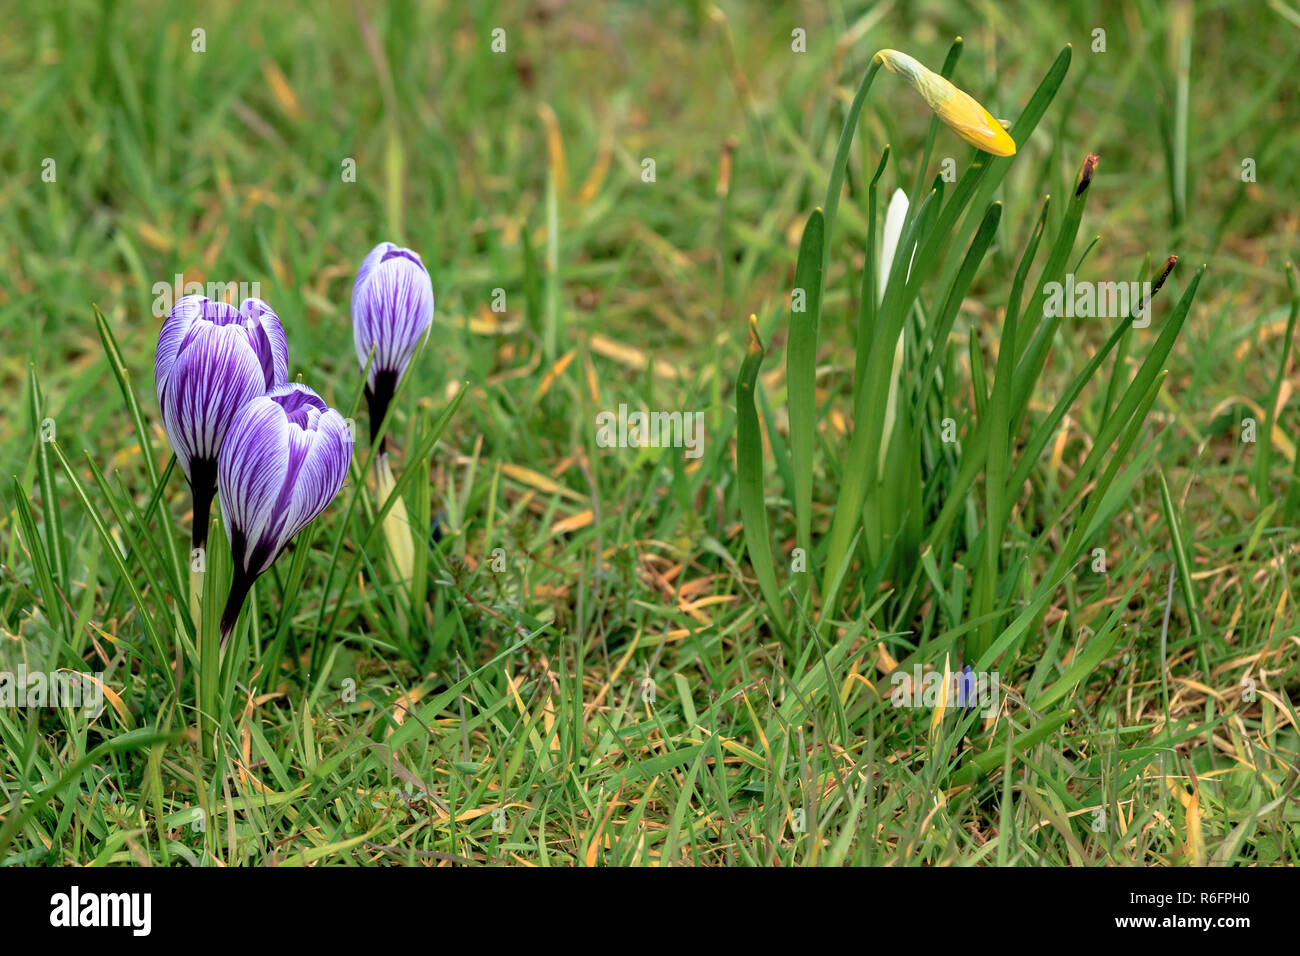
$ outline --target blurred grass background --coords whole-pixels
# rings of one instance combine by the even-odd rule
[[[455,663],[393,660],[361,641],[338,664],[370,689],[356,708],[332,709],[310,678],[292,679],[241,718],[257,727],[249,766],[201,767],[192,752],[114,757],[115,804],[79,777],[70,822],[54,812],[14,850],[25,860],[245,861],[810,862],[1268,862],[1296,857],[1297,639],[1290,569],[1294,530],[1261,527],[1240,419],[1260,414],[1282,356],[1287,297],[1282,265],[1296,250],[1300,141],[1294,78],[1300,61],[1300,12],[1276,2],[938,3],[398,3],[382,5],[6,4],[0,47],[0,229],[3,233],[0,384],[12,410],[0,420],[0,465],[32,491],[35,436],[25,413],[32,365],[70,458],[138,474],[138,455],[91,317],[96,302],[110,320],[161,448],[152,382],[155,282],[257,282],[289,332],[291,371],[338,405],[357,387],[348,302],[357,263],[383,238],[417,248],[434,276],[436,327],[391,429],[413,428],[412,403],[437,411],[462,388],[467,394],[433,462],[434,510],[444,510]],[[1259,700],[1183,740],[1178,755],[1136,752],[1164,731],[1147,708],[1163,686],[1150,628],[1159,630],[1170,558],[1155,476],[1135,493],[1113,548],[1114,592],[1142,579],[1130,621],[1137,635],[1080,694],[1088,712],[1042,748],[1011,799],[1000,780],[936,806],[932,773],[914,761],[925,721],[849,699],[847,728],[813,716],[770,740],[767,715],[803,679],[769,639],[740,542],[731,479],[732,388],[753,311],[769,330],[788,292],[802,222],[820,200],[848,98],[876,48],[901,48],[936,69],[955,35],[967,40],[956,80],[998,116],[1014,116],[1063,44],[1073,44],[1073,65],[1057,100],[1002,187],[1002,234],[958,321],[991,327],[1043,194],[1066,195],[1086,152],[1102,154],[1081,237],[1103,236],[1086,269],[1093,279],[1130,280],[1146,257],[1181,256],[1167,295],[1174,300],[1201,261],[1210,265],[1157,407],[1162,463],[1179,504],[1216,650],[1170,643],[1180,676],[1172,708],[1193,732],[1211,696],[1232,695],[1246,658],[1266,671]],[[896,82],[869,101],[832,250],[821,362],[849,368],[864,231],[859,186],[884,142],[897,144],[884,189],[910,188],[930,115]],[[707,412],[705,459],[594,448],[594,413],[620,404]],[[400,709],[491,659],[514,629],[544,627],[526,651],[459,690],[401,760],[374,757]],[[0,618],[10,662],[41,625],[24,548],[7,505]],[[1098,728],[1140,728],[1105,767],[1123,827],[1094,832],[1092,810],[1071,804],[1071,760],[1096,757]],[[84,521],[68,509],[66,532],[83,578],[77,606],[107,632],[132,626],[103,571]],[[49,728],[33,764],[6,733],[2,777],[9,798],[33,775],[56,780],[81,753]],[[247,772],[289,797],[245,814],[220,836],[186,827],[190,806],[237,807],[224,781],[254,798]],[[1067,382],[1108,329],[1066,324],[1047,375]],[[1297,412],[1288,406],[1274,451],[1280,476],[1294,461]],[[927,173],[968,152],[944,129]],[[883,762],[857,791],[838,778],[870,756]],[[511,557],[505,578],[480,573],[495,545]],[[836,661],[837,687],[875,661]],[[153,717],[147,698],[123,694],[143,724]],[[782,364],[769,358],[763,378],[779,396]],[[797,806],[826,843],[792,827]],[[171,482],[172,515],[184,517],[180,480]],[[659,687],[654,707],[638,696],[644,677]],[[1176,606],[1170,636],[1188,630]],[[310,645],[310,614],[294,630]],[[823,427],[849,427],[835,408]],[[824,478],[815,500],[834,507]],[[1287,358],[1284,401],[1296,382]]]

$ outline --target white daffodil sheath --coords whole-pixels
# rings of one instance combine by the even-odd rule
[[[879,280],[877,284],[877,294],[878,304],[882,300],[910,205],[907,196],[901,189],[896,189],[888,206],[882,238],[879,265]],[[908,272],[910,276],[911,259],[909,259]]]
[[[907,195],[899,188],[892,196],[887,212],[881,247],[881,255],[879,267],[878,298],[882,299],[895,256],[909,207]],[[886,456],[896,419],[899,384],[904,357],[904,333],[901,329],[895,349],[882,431],[881,444],[878,459],[878,479],[882,479],[886,465]],[[908,270],[903,282],[909,277],[914,249],[909,252]]]
[[[414,547],[411,527],[403,498],[399,495],[383,520],[383,528],[398,575],[403,583],[409,585],[413,577],[414,561]],[[379,453],[375,460],[377,507],[382,508],[395,487],[395,479],[387,453]]]

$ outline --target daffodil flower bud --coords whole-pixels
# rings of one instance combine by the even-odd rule
[[[891,49],[883,49],[875,54],[874,60],[905,80],[918,92],[937,116],[965,141],[986,152],[1003,157],[1014,155],[1017,148],[1015,142],[1007,132],[980,103],[939,74],[930,70],[911,56]]]

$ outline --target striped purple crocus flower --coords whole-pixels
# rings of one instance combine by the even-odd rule
[[[341,488],[351,461],[353,438],[346,420],[309,387],[296,383],[274,387],[268,394],[252,399],[231,422],[218,456],[218,482],[223,520],[230,543],[234,567],[230,593],[220,624],[222,644],[228,640],[253,581],[268,569],[292,539],[330,503]]]
[[[361,264],[355,281],[351,299],[355,349],[362,368],[366,367],[373,347],[374,357],[370,364],[365,391],[369,409],[372,440],[381,425],[398,384],[416,350],[428,335],[434,311],[434,298],[430,276],[417,252],[383,241],[374,247]]]
[[[287,380],[288,350],[284,329],[274,311],[260,299],[248,298],[238,307],[199,295],[186,295],[176,303],[160,331],[155,358],[156,389],[165,432],[191,488],[194,514],[193,545],[196,549],[206,546],[211,499],[216,490],[218,453],[231,422],[246,403]]]

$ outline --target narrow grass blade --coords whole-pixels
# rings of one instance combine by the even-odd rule
[[[824,206],[825,218],[825,240],[823,250],[822,273],[823,279],[828,265],[834,226],[851,144],[857,129],[859,117],[868,92],[881,65],[873,59],[861,81],[844,122],[832,164]]]
[[[77,474],[68,461],[56,441],[49,443],[52,451],[61,464],[77,498],[110,558],[121,581],[127,589],[136,605],[137,615],[151,644],[161,660],[165,660],[168,656],[157,629],[149,613],[148,606],[125,563],[119,546],[105,525],[99,510],[91,501]]]
[[[1262,438],[1260,442],[1255,476],[1257,497],[1261,507],[1270,499],[1270,477],[1273,441],[1272,435],[1278,416],[1277,406],[1282,385],[1291,356],[1294,333],[1297,317],[1300,313],[1300,287],[1297,283],[1294,265],[1289,261],[1285,267],[1286,280],[1290,294],[1290,306],[1278,370],[1274,378],[1265,409],[1265,419]],[[1300,450],[1296,457],[1300,460]]]
[[[825,236],[822,209],[815,209],[805,225],[796,265],[787,349],[787,381],[789,412],[789,438],[794,476],[796,532],[798,546],[809,552],[812,502],[813,458],[816,439],[816,362],[823,275],[822,267]]]
[[[68,586],[63,519],[55,489],[53,469],[50,461],[49,446],[57,435],[57,422],[45,415],[39,385],[34,366],[29,366],[29,406],[32,428],[37,440],[36,449],[37,479],[41,490],[42,512],[45,523],[46,540],[51,563],[51,572],[66,595]]]
[[[878,199],[878,184],[887,166],[890,154],[890,146],[886,145],[868,189],[867,231],[855,349],[854,400],[856,404],[858,390],[864,377],[878,311],[878,301],[876,227]]]
[[[743,528],[750,560],[773,622],[783,636],[789,631],[774,570],[763,486],[763,458],[762,431],[754,399],[758,372],[764,356],[764,349],[758,334],[756,316],[751,316],[749,326],[750,342],[747,354],[741,365],[737,381],[737,478]]]
[[[22,535],[32,559],[37,584],[40,590],[45,613],[56,629],[64,627],[66,615],[62,596],[55,584],[45,545],[39,536],[27,496],[18,478],[14,475],[12,482],[14,505]]]
[[[1169,490],[1167,480],[1162,470],[1159,474],[1161,498],[1167,524],[1179,582],[1188,614],[1192,635],[1199,640],[1205,637],[1200,615],[1199,602],[1192,576],[1190,559],[1187,550],[1177,509]]]
[[[134,428],[150,486],[158,486],[159,478],[151,441],[130,376],[110,325],[97,305],[93,305],[93,309],[97,327],[104,351],[125,403]],[[163,535],[175,580],[184,580],[175,538],[168,523],[164,522],[167,533]]]

